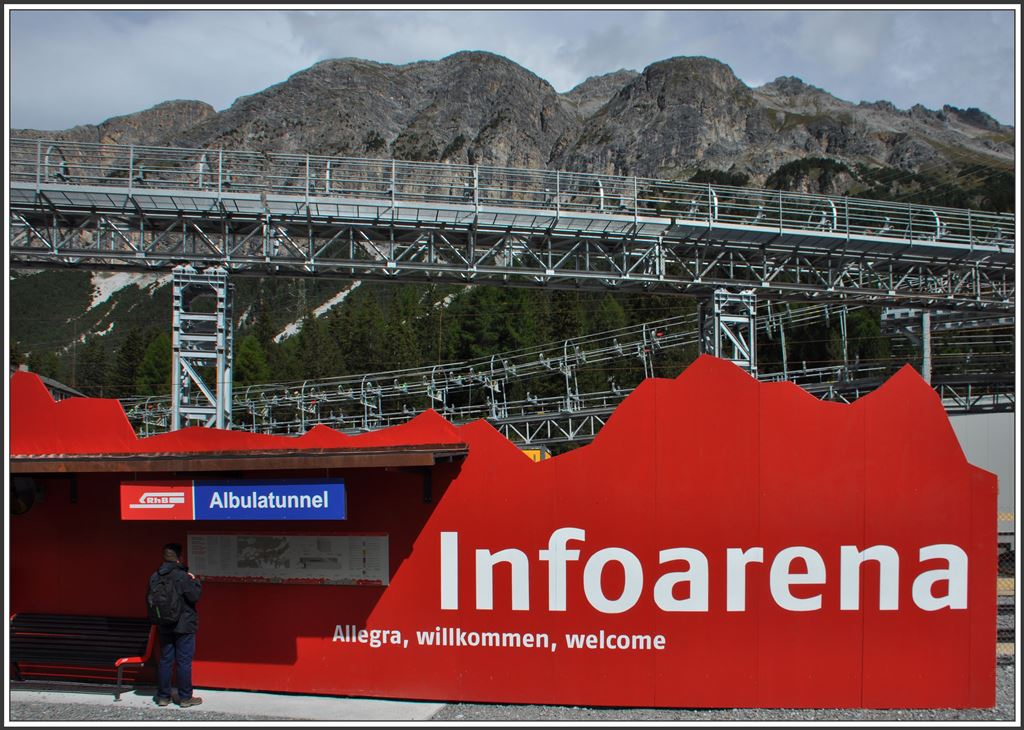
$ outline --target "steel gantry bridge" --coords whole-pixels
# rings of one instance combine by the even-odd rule
[[[693,313],[464,362],[296,382],[253,385],[236,391],[233,407],[236,424],[256,433],[301,434],[316,425],[325,425],[352,434],[395,425],[430,407],[457,425],[484,418],[511,440],[523,446],[592,440],[617,405],[633,390],[626,372],[633,363],[636,376],[653,377],[660,354],[688,347],[695,354],[700,343],[699,314]],[[933,322],[940,344],[955,344],[979,331],[996,351],[965,365],[960,355],[952,372],[941,362],[931,382],[950,413],[1011,411],[1015,404],[1013,375],[1004,366],[1013,359],[1012,322],[996,314],[940,313]],[[757,374],[761,381],[789,380],[823,399],[849,402],[879,386],[896,369],[894,363],[845,361],[825,366],[796,363],[790,368],[785,357],[787,330],[837,318],[845,352],[847,314],[859,306],[815,304],[794,307],[761,303],[757,318],[757,332],[780,346],[782,370]],[[171,428],[171,399],[163,395],[122,400],[127,414],[141,436],[162,432]],[[595,366],[615,373],[600,391],[581,387],[579,376]],[[890,320],[907,320],[903,311],[887,310]],[[543,391],[546,384],[548,395],[539,396],[530,391]]]
[[[192,417],[217,426],[231,423],[229,275],[246,274],[513,285],[539,287],[685,293],[703,298],[701,349],[731,359],[755,374],[754,315],[757,299],[869,302],[924,309],[1014,311],[1016,217],[976,211],[612,175],[272,153],[109,145],[14,139],[10,141],[10,264],[20,268],[63,267],[138,271],[171,270],[175,273],[175,426]],[[188,303],[205,287],[218,295],[217,318],[188,311]],[[201,382],[203,365],[218,372],[214,387]]]
[[[508,284],[709,293],[718,288],[755,289],[759,296],[846,297],[954,308],[960,306],[1013,308],[1015,216],[974,211],[632,177],[520,169],[281,154],[63,143],[13,139],[10,144],[11,261],[18,266],[69,265],[150,271],[187,263],[195,267],[220,266],[231,272],[474,283],[490,280]]]

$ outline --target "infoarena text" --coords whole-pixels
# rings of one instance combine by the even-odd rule
[[[569,543],[586,541],[585,529],[565,526],[552,531],[547,548],[537,551],[538,560],[547,564],[547,611],[567,612],[568,563],[583,562],[582,579],[584,597],[591,607],[604,614],[620,614],[636,606],[645,590],[650,590],[656,606],[664,612],[706,612],[720,608],[711,603],[709,593],[710,557],[694,547],[675,547],[658,551],[658,564],[666,567],[650,587],[641,560],[629,549],[605,546],[581,562],[581,550],[569,548]],[[839,610],[861,611],[861,566],[870,560],[878,564],[878,611],[900,610],[900,582],[913,574],[912,602],[921,611],[966,610],[968,601],[968,554],[956,544],[939,543],[923,546],[911,556],[883,543],[862,548],[855,545],[836,546],[839,560]],[[755,570],[750,565],[765,564],[772,598],[780,608],[798,613],[822,610],[822,590],[798,597],[792,593],[791,586],[824,586],[829,579],[821,552],[805,545],[783,548],[771,558],[762,547],[729,547],[714,556],[716,568],[724,568],[726,577],[725,611],[747,611],[747,584]],[[479,611],[494,610],[495,566],[507,563],[511,584],[511,611],[531,611],[530,576],[531,562],[527,552],[513,547],[496,551],[480,548],[474,550],[475,608]],[[456,611],[460,608],[459,573],[459,532],[440,532],[440,609]],[[617,573],[625,577],[620,595],[606,596],[601,581],[606,566],[615,563]],[[677,598],[676,586],[688,585],[687,598]]]

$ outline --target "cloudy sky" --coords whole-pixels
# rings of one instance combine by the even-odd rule
[[[262,90],[319,61],[330,58],[355,57],[395,64],[436,59],[460,50],[487,50],[503,55],[548,80],[558,92],[568,90],[588,77],[624,68],[640,70],[652,62],[675,56],[707,55],[728,64],[742,81],[755,87],[782,75],[796,76],[849,102],[887,100],[904,109],[919,103],[936,110],[945,104],[979,108],[1006,124],[1015,124],[1015,12],[1002,5],[992,9],[840,10],[323,10],[244,9],[236,10],[47,10],[7,8],[9,41],[8,94],[11,127],[56,130],[139,111],[169,99],[199,99],[222,111],[238,97]]]

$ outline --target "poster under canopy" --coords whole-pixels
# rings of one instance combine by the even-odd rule
[[[204,580],[220,581],[362,585],[389,585],[388,534],[339,534],[293,535],[253,533],[238,534],[189,533],[187,558],[191,571]]]

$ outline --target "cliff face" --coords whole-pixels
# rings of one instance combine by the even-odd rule
[[[569,104],[585,119],[590,117],[604,106],[618,91],[636,78],[640,74],[631,70],[621,69],[615,72],[589,78],[561,96]]]
[[[1011,127],[1004,127],[979,110],[962,111],[948,106],[937,112],[918,107],[903,112],[886,102],[854,105],[788,76],[755,89],[745,86],[724,63],[705,58],[673,58],[651,65],[640,75],[626,82],[607,104],[586,121],[579,136],[556,161],[569,167],[613,173],[671,177],[685,176],[696,169],[731,170],[749,175],[755,182],[762,182],[783,164],[808,157],[826,157],[852,165],[895,167],[911,172],[954,169],[968,159],[1010,169],[1015,155]]]
[[[731,159],[742,153],[751,128],[760,129],[762,118],[750,92],[725,65],[708,58],[676,58],[653,64],[624,86],[585,124],[579,137],[565,152],[561,160],[566,167],[616,174],[633,174],[662,177],[678,177],[687,169],[727,158]]]
[[[563,135],[572,135],[579,125],[578,115],[565,105],[549,83],[504,58],[486,53],[466,52],[437,61],[395,66],[352,59],[324,61],[265,91],[237,100],[229,109],[168,140],[190,146],[220,146],[250,149],[516,166],[544,167],[549,162],[552,148]]]
[[[213,107],[204,102],[175,100],[164,102],[144,111],[112,118],[97,125],[82,125],[63,131],[46,131],[23,129],[12,129],[9,136],[18,138],[47,139],[88,143],[136,145],[165,145],[169,139],[200,124],[205,120],[217,114]]]
[[[616,174],[687,178],[698,170],[721,170],[746,175],[752,183],[762,184],[783,164],[811,157],[829,158],[847,165],[949,175],[967,166],[982,165],[1012,172],[1014,159],[1013,131],[978,109],[898,109],[887,101],[853,104],[789,76],[756,88],[747,87],[724,63],[705,57],[677,57],[654,63],[639,73],[627,69],[591,78],[560,95],[546,81],[503,57],[484,52],[461,52],[439,60],[397,66],[356,59],[323,61],[266,90],[240,98],[221,113],[197,101],[171,101],[142,112],[60,132],[12,131],[13,136],[96,142],[214,147],[514,166],[548,167]]]

